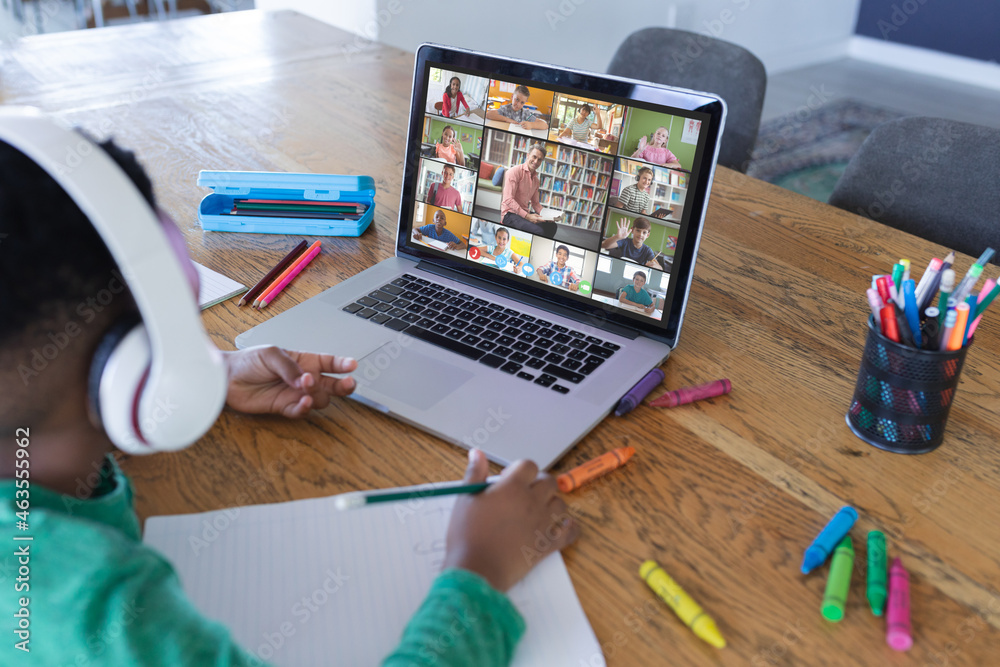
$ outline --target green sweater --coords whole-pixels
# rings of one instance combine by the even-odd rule
[[[139,522],[133,507],[132,485],[110,458],[95,497],[82,501],[33,485],[29,486],[28,530],[17,529],[16,480],[0,479],[0,614],[5,620],[0,647],[0,665],[44,665],[51,667],[100,665],[137,666],[141,665],[260,666],[264,662],[235,644],[226,626],[203,617],[187,598],[171,565],[159,554],[141,543]],[[496,591],[479,576],[463,570],[447,570],[436,578],[426,599],[405,630],[400,644],[383,664],[389,666],[508,665],[524,629],[524,621],[505,595]],[[27,625],[21,636],[11,632]],[[339,664],[333,652],[330,664]]]

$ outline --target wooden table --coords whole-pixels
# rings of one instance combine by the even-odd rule
[[[865,286],[902,255],[921,266],[942,248],[726,169],[718,171],[689,308],[679,347],[664,368],[669,389],[729,376],[735,388],[730,396],[670,410],[641,407],[627,417],[605,420],[555,467],[559,472],[627,442],[639,450],[629,467],[567,498],[584,529],[579,543],[564,554],[576,589],[611,665],[996,665],[1000,651],[1000,418],[1000,311],[996,307],[980,328],[968,358],[944,444],[934,453],[912,457],[884,453],[857,440],[844,424],[864,341]],[[196,205],[205,192],[194,184],[198,169],[300,171],[373,175],[378,189],[375,225],[360,238],[325,238],[323,255],[264,314],[226,303],[205,312],[205,324],[220,347],[232,350],[235,335],[393,253],[413,55],[364,41],[294,13],[241,13],[27,38],[12,48],[0,78],[0,100],[42,107],[102,135],[112,133],[147,165],[164,207],[179,221],[194,259],[250,285],[300,239],[279,236],[203,233],[196,221]],[[341,401],[301,422],[225,413],[202,441],[185,452],[124,461],[136,484],[138,512],[144,517],[328,495],[348,490],[460,478],[465,452],[349,401]],[[860,564],[866,531],[881,528],[911,571],[915,645],[909,656],[894,654],[884,643],[884,625],[867,611],[861,567],[856,567],[845,621],[830,625],[819,616],[826,569],[803,578],[798,569],[804,548],[835,511],[848,502],[862,514],[854,533]],[[638,580],[638,564],[655,557],[717,620],[730,645],[721,652],[701,642]]]

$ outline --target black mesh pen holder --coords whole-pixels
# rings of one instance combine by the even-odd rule
[[[869,317],[867,338],[852,402],[846,417],[847,424],[858,438],[876,447],[896,453],[917,454],[932,451],[941,444],[949,412],[959,380],[966,353],[972,342],[955,351],[920,350],[892,341],[880,333],[874,325],[874,318]]]

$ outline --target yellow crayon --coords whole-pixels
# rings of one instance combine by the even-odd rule
[[[651,560],[647,560],[640,566],[639,573],[653,591],[663,599],[666,603],[689,628],[701,639],[713,646],[719,648],[724,648],[726,644],[713,619],[705,613],[702,609],[663,569],[659,564]]]

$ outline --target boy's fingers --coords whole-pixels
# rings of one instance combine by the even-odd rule
[[[301,377],[304,373],[303,369],[283,350],[274,346],[261,348],[258,354],[260,359],[264,366],[273,372],[285,382],[288,386],[300,388]]]
[[[533,461],[522,459],[505,468],[501,475],[506,480],[512,483],[516,481],[525,485],[529,485],[536,479],[538,472],[538,467]]]
[[[540,476],[537,476],[535,480],[531,483],[532,491],[538,495],[541,502],[545,503],[551,498],[557,499],[563,503],[563,509],[565,509],[565,503],[558,495],[558,486],[556,478],[550,475],[544,473]]]
[[[297,402],[286,405],[282,410],[283,414],[289,418],[298,418],[303,416],[309,412],[313,403],[312,397],[305,395],[300,398]]]
[[[468,459],[468,463],[463,480],[466,484],[480,483],[484,482],[488,475],[488,462],[485,455],[478,449],[474,448],[469,451]]]

